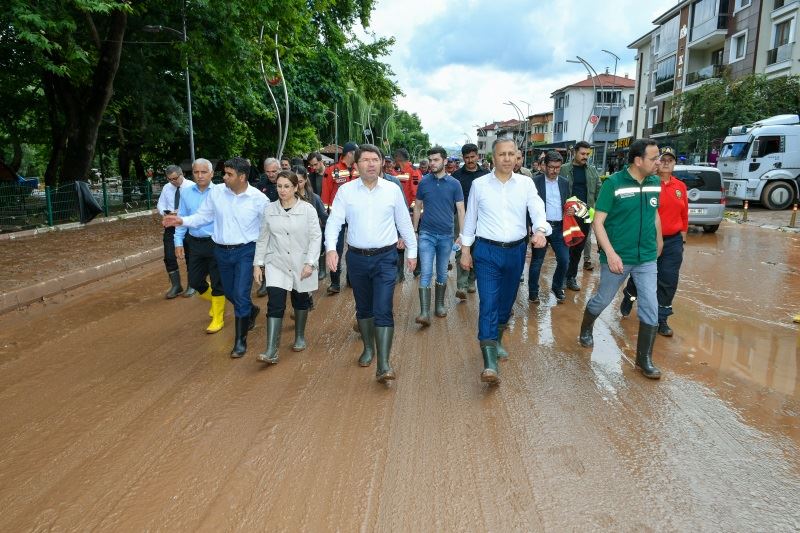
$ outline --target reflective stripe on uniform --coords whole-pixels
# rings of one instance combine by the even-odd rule
[[[646,186],[644,187],[629,187],[617,189],[614,192],[615,196],[618,196],[626,194],[631,194],[653,192],[661,192],[661,186]]]

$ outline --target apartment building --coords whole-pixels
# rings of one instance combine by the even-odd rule
[[[528,125],[529,137],[530,146],[549,144],[553,142],[553,133],[554,113],[550,110],[549,112],[537,113],[528,117],[529,127]]]
[[[756,57],[755,69],[769,77],[775,77],[800,74],[800,46],[797,42],[797,28],[800,17],[800,0],[762,0],[761,15],[758,28],[758,43]]]

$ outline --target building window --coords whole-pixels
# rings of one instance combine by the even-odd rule
[[[631,133],[632,131],[632,120],[627,120],[627,128],[626,126],[627,133]]]
[[[659,51],[660,43],[660,35],[656,35],[653,40],[653,51],[654,55],[658,55]]]
[[[654,92],[656,89],[656,84],[657,74],[654,70],[651,74],[650,82],[651,80],[650,92]]]
[[[564,124],[563,131],[565,134],[568,130],[568,121],[564,121]]]
[[[634,94],[630,94],[628,100],[628,107],[634,107],[634,99],[635,95]]]
[[[792,29],[794,18],[791,18],[774,25],[773,30],[773,48],[777,48],[783,45],[788,44],[791,40]]]
[[[668,93],[673,91],[674,87],[675,76],[676,56],[670,56],[672,57],[659,62],[657,66],[655,88],[656,96]]]
[[[741,10],[742,9],[750,5],[751,4],[751,0],[736,0],[735,5],[735,11]]]
[[[568,107],[569,105],[569,95],[568,93],[565,97],[564,107]]]
[[[657,118],[658,108],[656,107],[652,107],[649,109],[648,120],[648,127],[652,129],[656,123]]]
[[[660,39],[658,50],[659,53],[668,54],[677,50],[680,28],[680,15],[673,17],[673,18],[661,26]]]
[[[746,29],[745,31],[736,34],[731,38],[730,57],[729,62],[731,63],[743,59],[745,56],[747,48],[747,41],[748,33]]]

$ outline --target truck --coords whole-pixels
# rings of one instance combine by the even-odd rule
[[[780,210],[788,208],[800,198],[800,115],[777,115],[751,124],[732,127],[724,140],[717,165],[722,174],[727,198],[731,200],[760,202],[764,207],[773,210]]]

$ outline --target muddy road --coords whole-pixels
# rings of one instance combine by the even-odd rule
[[[264,345],[264,318],[250,335],[248,356],[238,361],[228,358],[234,325],[229,304],[223,332],[206,336],[207,304],[197,298],[165,301],[163,266],[158,262],[61,298],[0,317],[0,531],[57,530],[274,531],[278,530],[341,531],[722,530],[788,531],[800,529],[800,336],[790,317],[800,311],[800,236],[726,223],[716,235],[691,234],[671,324],[677,335],[657,340],[654,359],[665,374],[660,382],[648,381],[633,369],[636,317],[620,320],[616,305],[599,317],[593,350],[581,349],[576,340],[582,310],[598,274],[581,273],[582,290],[557,306],[554,297],[530,308],[522,285],[506,343],[512,357],[501,366],[502,385],[491,389],[479,382],[481,359],[476,340],[477,297],[458,305],[449,286],[450,315],[421,332],[415,323],[418,284],[410,279],[395,289],[396,332],[392,361],[399,380],[387,387],[374,382],[374,370],[356,366],[361,340],[350,328],[355,309],[349,289],[334,297],[318,296],[307,327],[308,351],[291,353],[292,322],[285,318],[280,363],[267,368],[254,359]],[[548,290],[554,259],[548,254],[541,291]]]

